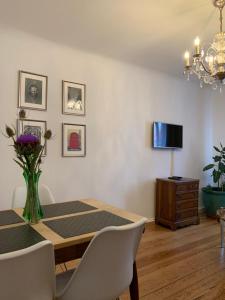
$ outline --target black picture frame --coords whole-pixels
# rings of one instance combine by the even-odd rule
[[[20,108],[46,111],[47,109],[47,105],[48,83],[48,76],[29,72],[20,70],[19,72],[18,89],[18,107]]]

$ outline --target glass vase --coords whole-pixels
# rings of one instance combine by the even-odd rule
[[[27,190],[26,201],[25,206],[23,212],[23,216],[26,221],[31,224],[35,224],[38,223],[41,218],[43,218],[43,211],[41,206],[40,203],[38,191],[38,186],[39,180],[41,173],[41,171],[35,172],[24,171],[23,174],[26,184]]]

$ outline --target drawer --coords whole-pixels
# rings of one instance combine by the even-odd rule
[[[180,192],[185,191],[198,190],[199,185],[198,182],[191,182],[193,183],[178,184],[176,188],[176,189],[179,193],[180,190]]]
[[[196,199],[194,200],[187,200],[176,202],[176,209],[179,210],[191,208],[197,208],[198,206],[198,200]]]
[[[197,208],[195,209],[190,209],[182,211],[177,212],[176,215],[176,220],[180,220],[196,216],[198,215],[198,210]]]
[[[198,191],[193,191],[195,192],[189,192],[176,194],[176,200],[178,201],[182,200],[186,200],[191,199],[189,200],[198,199]]]

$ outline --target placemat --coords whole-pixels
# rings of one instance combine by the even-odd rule
[[[23,225],[0,230],[0,254],[14,251],[26,248],[35,244],[41,241],[45,240],[42,236],[31,227],[30,226],[26,224],[27,225]]]
[[[133,223],[133,222],[124,218],[118,216],[106,211],[101,211],[93,213],[76,216],[73,216],[49,221],[45,221],[44,224],[51,228],[51,229],[62,237],[67,238],[76,236],[84,234],[98,231],[105,227],[110,226],[119,226]]]
[[[65,215],[82,212],[88,211],[96,209],[97,208],[80,201],[71,201],[69,202],[57,203],[53,204],[45,205],[42,206],[44,215],[44,218],[48,218],[60,216]]]
[[[8,225],[12,224],[21,223],[25,221],[20,217],[12,210],[7,210],[3,211],[0,211],[0,226]]]

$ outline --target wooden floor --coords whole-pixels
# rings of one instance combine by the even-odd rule
[[[174,232],[163,227],[152,224],[146,229],[138,253],[137,260],[140,294],[140,300],[161,300],[165,299],[172,300],[192,300],[196,299],[207,300],[211,299],[220,300],[225,300],[225,261],[224,252],[220,247],[219,225],[216,220],[213,220],[202,217],[200,225],[191,226],[178,230]],[[127,292],[119,299],[124,300],[130,299]]]

